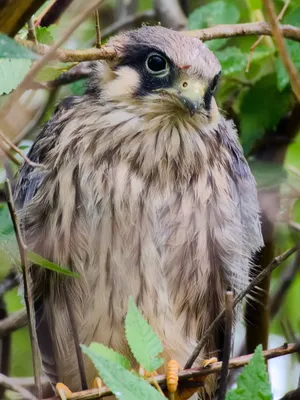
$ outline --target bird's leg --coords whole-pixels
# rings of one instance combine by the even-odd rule
[[[190,379],[188,382],[195,384],[195,386],[188,388],[184,388],[178,391],[178,374],[181,368],[179,364],[176,360],[171,360],[168,362],[166,376],[168,392],[169,392],[169,400],[186,400],[188,399],[199,390],[199,388],[204,386],[204,382],[206,377],[202,376],[197,378]],[[217,362],[217,358],[215,357],[203,361],[203,368],[207,367],[212,364]]]
[[[61,400],[67,400],[71,397],[72,393],[70,389],[64,384],[59,382],[59,383],[56,384],[56,390]],[[93,389],[98,389],[99,391],[99,396],[100,394],[100,389],[104,388],[103,387],[103,383],[100,377],[96,377],[93,381],[92,386]]]
[[[65,385],[62,383],[60,382],[56,384],[56,390],[58,394],[61,399],[61,400],[65,400],[69,399],[72,394],[71,390]]]

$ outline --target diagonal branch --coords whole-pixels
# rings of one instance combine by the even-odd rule
[[[300,242],[290,249],[278,256],[259,274],[250,283],[245,290],[241,292],[235,297],[233,305],[233,310],[239,302],[248,294],[265,278],[276,268],[285,260],[293,254],[300,249]],[[202,338],[199,342],[190,358],[188,360],[184,368],[187,369],[191,368],[196,359],[199,355],[204,346],[212,333],[215,329],[218,324],[225,314],[225,308],[215,319],[209,327],[206,332]]]
[[[283,38],[279,23],[278,23],[274,7],[272,0],[263,0],[264,6],[269,19],[272,32],[275,41],[277,45],[279,54],[282,62],[289,76],[290,80],[291,86],[299,102],[300,102],[300,79],[296,68],[291,59]]]

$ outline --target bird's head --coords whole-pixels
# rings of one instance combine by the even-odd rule
[[[109,44],[116,48],[120,56],[117,61],[108,63],[100,85],[102,94],[108,100],[116,102],[126,102],[142,107],[148,107],[148,113],[152,111],[167,114],[172,117],[189,118],[198,115],[207,122],[211,122],[218,113],[214,97],[215,92],[221,72],[220,64],[212,52],[198,39],[159,26],[149,27],[145,26],[137,30],[121,34],[110,40]]]

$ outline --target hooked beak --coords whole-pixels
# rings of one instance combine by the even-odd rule
[[[179,82],[176,89],[177,89],[178,97],[179,99],[189,112],[192,117],[201,107],[203,103],[203,98],[205,93],[205,89],[203,84],[198,80],[188,78],[184,80]]]

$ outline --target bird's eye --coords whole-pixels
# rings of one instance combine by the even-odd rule
[[[163,76],[167,74],[169,70],[169,68],[167,60],[162,56],[158,54],[150,54],[146,61],[146,67],[149,72],[154,75]]]
[[[221,73],[221,70],[213,79],[210,86],[210,92],[213,93],[215,92],[218,84]]]

